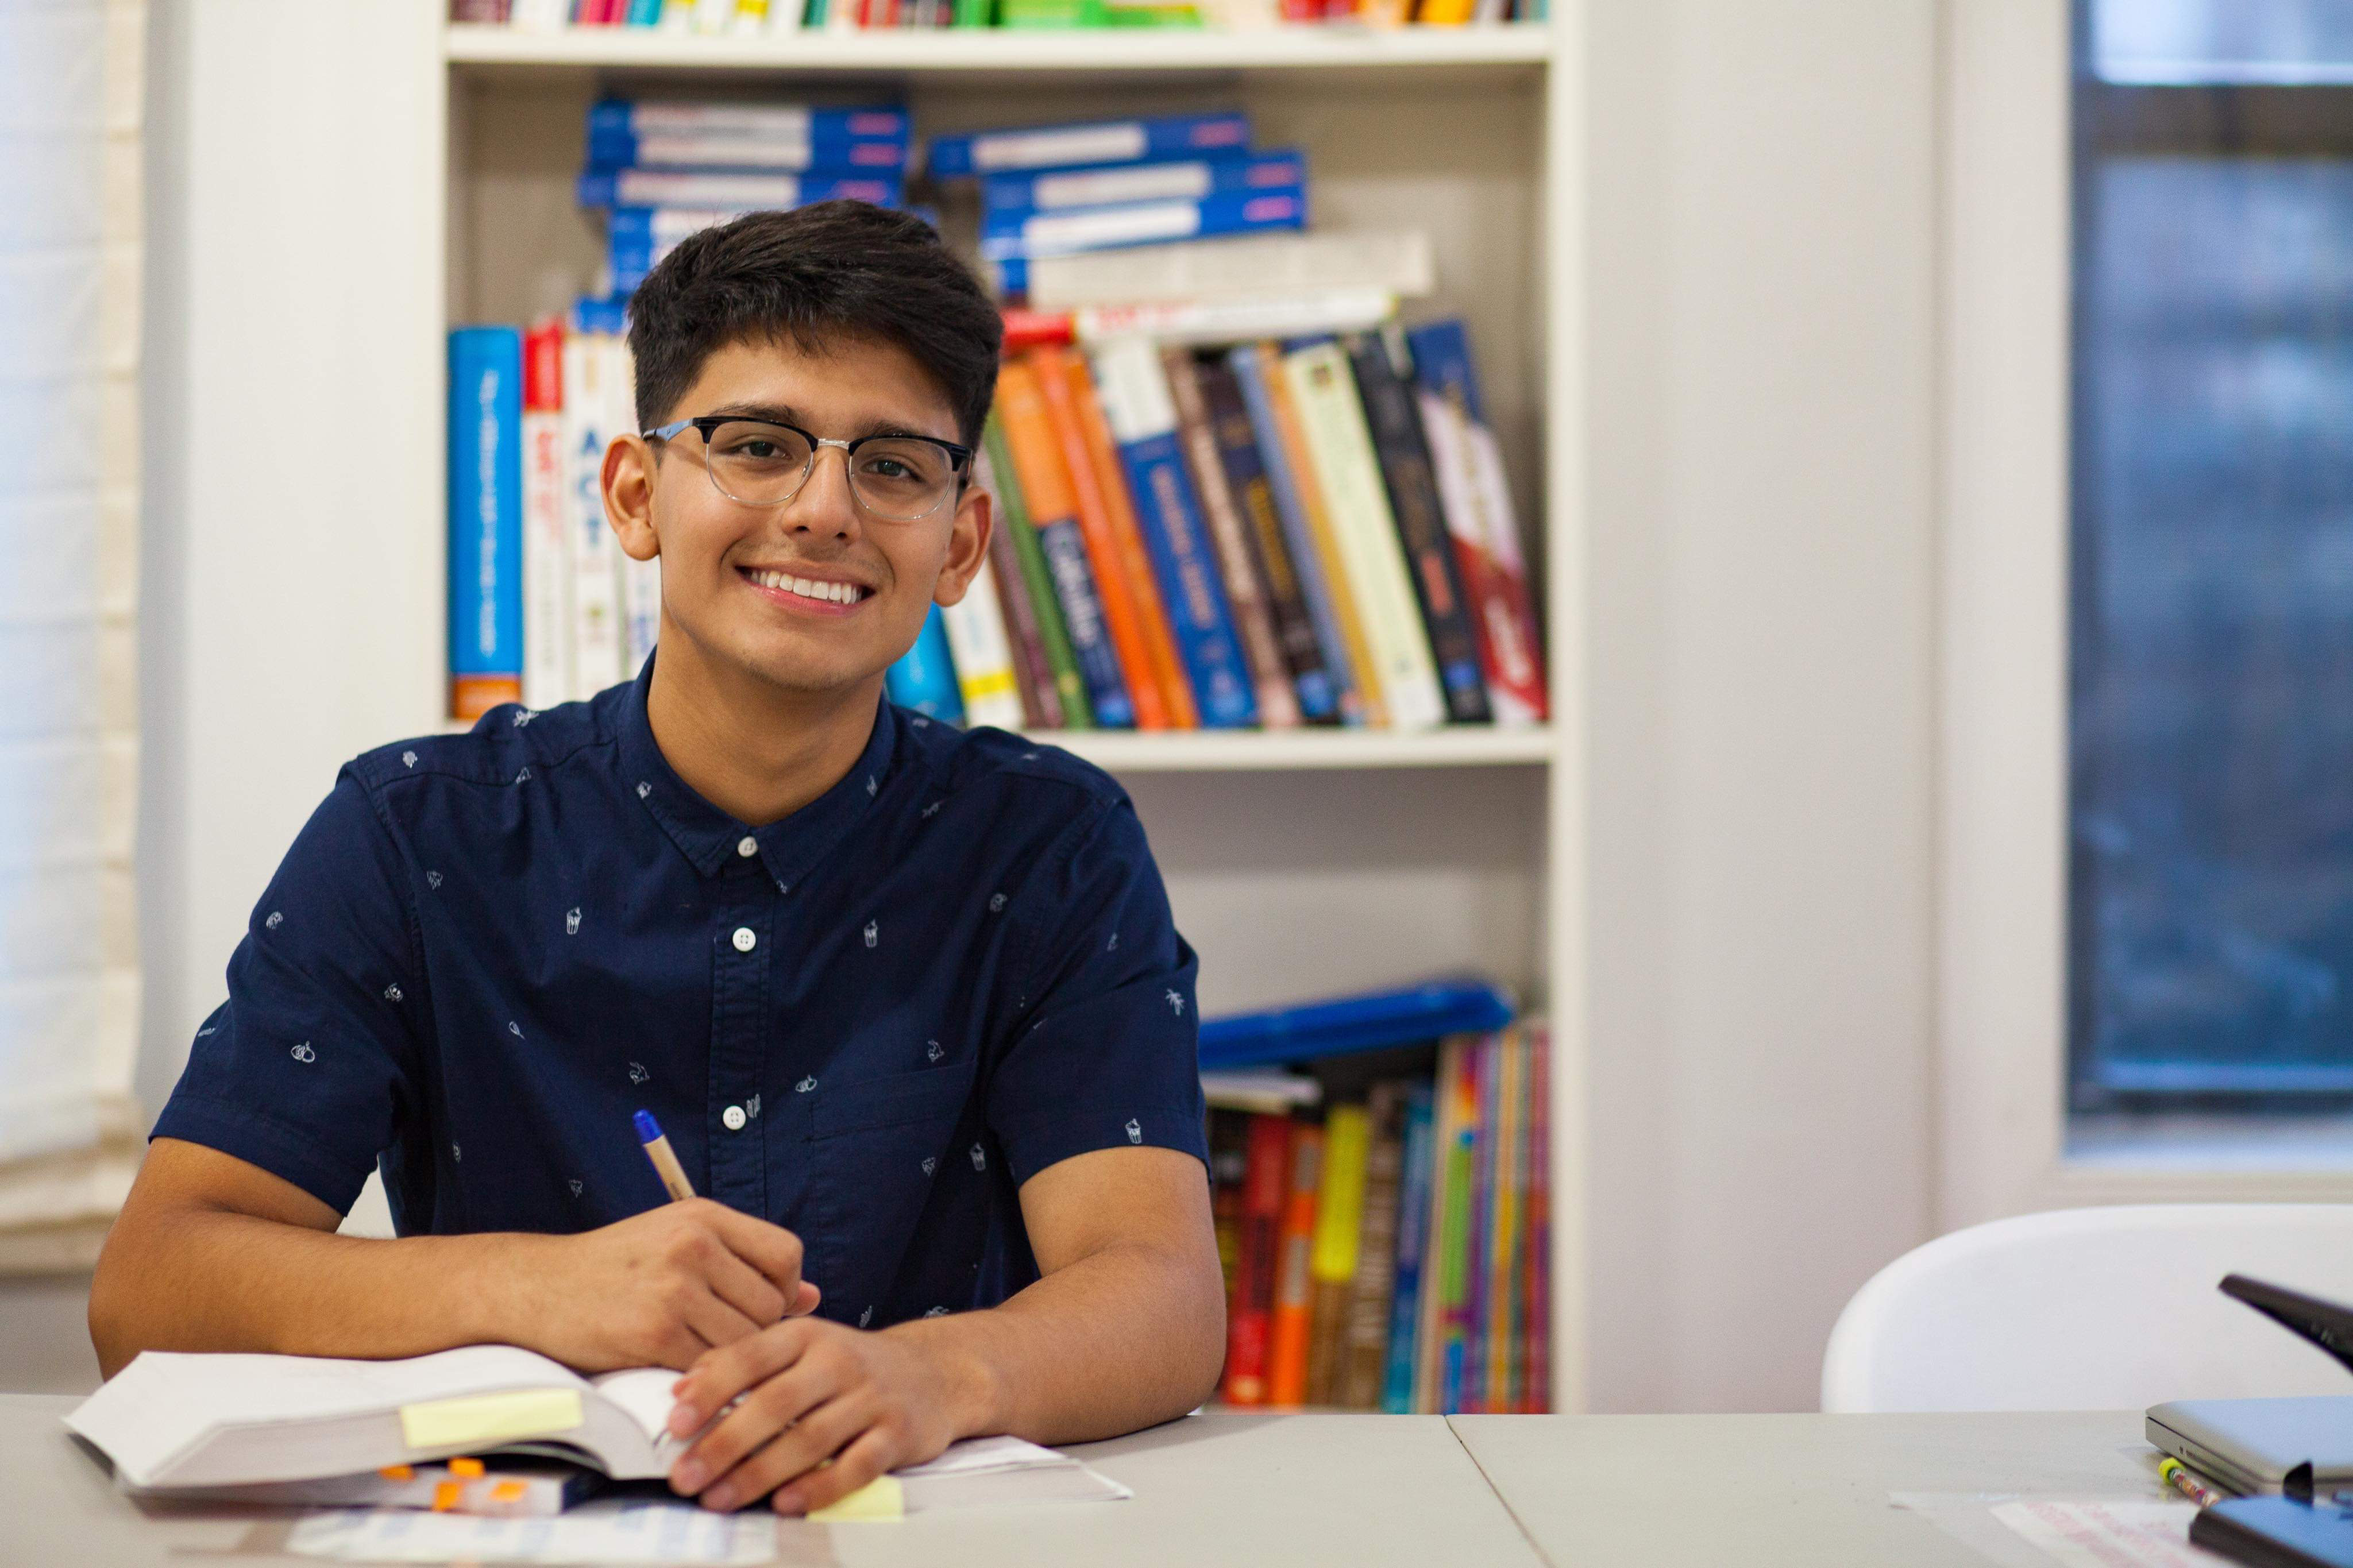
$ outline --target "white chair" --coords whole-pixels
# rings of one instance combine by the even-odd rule
[[[2215,1289],[2232,1271],[2334,1301],[2353,1304],[2353,1205],[2217,1204],[2099,1207],[2023,1215],[1955,1232],[1914,1249],[1871,1279],[1846,1305],[1826,1346],[1820,1406],[1827,1412],[2141,1409],[2171,1399],[2353,1394],[2353,1374],[2308,1342]]]

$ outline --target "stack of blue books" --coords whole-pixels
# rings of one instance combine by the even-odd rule
[[[902,205],[909,154],[909,116],[900,106],[825,109],[779,103],[607,100],[592,105],[587,119],[587,159],[577,186],[581,205],[607,213],[608,259],[613,294],[625,298],[685,236],[750,211],[789,207],[843,197],[894,207]]]
[[[1032,127],[934,138],[927,147],[926,168],[934,179],[977,178],[981,195],[980,254],[1007,296],[1025,294],[1031,258],[1259,231],[1304,228],[1307,217],[1305,157],[1295,149],[1252,150],[1248,118],[1238,111]]]

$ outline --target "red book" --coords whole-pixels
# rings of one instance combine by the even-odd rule
[[[1268,1405],[1296,1407],[1305,1402],[1312,1322],[1313,1288],[1311,1260],[1320,1185],[1324,1134],[1321,1127],[1301,1124],[1293,1128],[1290,1141],[1288,1178],[1278,1239],[1276,1280],[1271,1310],[1268,1363]]]
[[[1222,1394],[1229,1405],[1261,1405],[1267,1401],[1271,1327],[1279,1258],[1279,1237],[1288,1182],[1292,1124],[1283,1117],[1261,1115],[1250,1118],[1240,1205],[1239,1242],[1229,1324],[1229,1342]]]
[[[1073,341],[1073,322],[1070,313],[1039,311],[1021,307],[1007,307],[1000,311],[1004,330],[1002,353],[1008,355],[1039,345],[1066,345]]]
[[[549,316],[528,330],[523,340],[523,406],[529,411],[560,411],[563,405],[561,370],[564,331],[561,316]]]

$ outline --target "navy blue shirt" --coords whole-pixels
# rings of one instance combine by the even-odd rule
[[[654,1111],[699,1193],[795,1230],[827,1316],[868,1326],[997,1303],[1038,1278],[1016,1197],[1020,1184],[1063,1158],[1103,1148],[1153,1144],[1206,1158],[1194,1005],[1196,958],[1176,929],[1140,822],[1116,783],[1068,753],[990,729],[966,733],[883,703],[862,757],[830,792],[778,823],[747,828],[691,791],[660,755],[645,716],[651,664],[637,681],[543,713],[501,706],[466,733],[393,744],[347,764],[273,878],[228,968],[229,1000],[207,1019],[154,1133],[209,1145],[278,1174],[343,1212],[379,1161],[400,1232],[584,1231],[666,1201],[630,1125],[634,1109]]]

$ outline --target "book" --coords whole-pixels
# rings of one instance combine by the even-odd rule
[[[1314,1077],[1274,1068],[1246,1068],[1206,1071],[1199,1075],[1204,1100],[1214,1110],[1230,1110],[1265,1115],[1287,1115],[1294,1110],[1316,1105],[1322,1098],[1320,1082]]]
[[[1324,1405],[1335,1405],[1345,1320],[1357,1263],[1370,1130],[1369,1114],[1361,1103],[1335,1106],[1327,1117],[1314,1238],[1310,1255],[1311,1294],[1306,1403]]]
[[[1469,1075],[1466,1091],[1469,1107],[1466,1134],[1469,1190],[1466,1235],[1462,1243],[1462,1284],[1456,1309],[1460,1357],[1455,1368],[1456,1385],[1451,1410],[1476,1413],[1486,1412],[1486,1305],[1495,1198],[1493,1183],[1496,1100],[1493,1037],[1485,1035],[1473,1041],[1466,1053]]]
[[[1228,1328],[1228,1356],[1220,1392],[1228,1403],[1243,1406],[1266,1403],[1269,1392],[1267,1377],[1273,1303],[1281,1257],[1280,1236],[1290,1177],[1292,1123],[1282,1115],[1256,1115],[1250,1118],[1232,1301]]]
[[[1271,729],[1298,727],[1302,712],[1279,642],[1247,525],[1238,510],[1211,420],[1196,357],[1186,348],[1163,345],[1160,360],[1177,426],[1177,437],[1216,559],[1234,630],[1248,663],[1261,725]]]
[[[886,671],[886,689],[891,701],[931,718],[962,724],[965,713],[940,607],[934,604],[913,647]]]
[[[1475,605],[1482,664],[1497,723],[1526,726],[1545,721],[1548,708],[1543,658],[1512,498],[1499,447],[1484,423],[1465,329],[1461,321],[1447,320],[1406,333],[1423,426],[1466,593]]]
[[[1018,489],[997,465],[1002,447],[993,423],[974,464],[975,480],[992,496],[995,505],[986,565],[1002,614],[1004,634],[1012,658],[1023,726],[1029,728],[1061,728],[1064,723],[1063,709],[1033,601],[1013,543],[1016,537],[1031,531],[1020,507]]]
[[[1354,289],[1262,295],[1246,298],[1079,306],[1066,317],[1062,338],[1093,344],[1126,336],[1145,336],[1166,344],[1221,345],[1255,339],[1308,337],[1370,330],[1395,316],[1397,297],[1377,289]]]
[[[1096,724],[1107,728],[1133,728],[1137,712],[1103,600],[1094,580],[1075,492],[1040,375],[1026,357],[1007,362],[1000,369],[995,409],[1039,551],[1050,573],[1052,594],[1064,619],[1077,671],[1082,677],[1089,712]]]
[[[369,1361],[258,1354],[143,1352],[65,1416],[67,1426],[105,1453],[123,1487],[133,1494],[200,1500],[227,1489],[340,1479],[366,1485],[383,1469],[462,1455],[516,1454],[565,1459],[618,1480],[660,1479],[692,1440],[668,1433],[676,1371],[639,1367],[585,1378],[536,1352],[507,1345],[477,1345],[406,1359]],[[959,1442],[931,1461],[897,1471],[908,1511],[995,1503],[1124,1498],[1132,1494],[1060,1453],[1001,1436]]]
[[[1245,727],[1258,721],[1254,682],[1234,627],[1196,492],[1179,447],[1176,409],[1158,351],[1146,340],[1129,338],[1106,345],[1091,355],[1100,405],[1123,467],[1174,640],[1201,725],[1220,728]]]
[[[1002,171],[1051,169],[1136,163],[1151,158],[1182,158],[1211,151],[1245,149],[1250,140],[1248,118],[1238,111],[1101,121],[1001,130],[933,138],[925,149],[924,165],[934,178],[949,178]]]
[[[1397,299],[1424,298],[1436,290],[1435,250],[1428,232],[1418,230],[1321,230],[1221,236],[1135,247],[1114,253],[1080,253],[1032,259],[1028,269],[1029,301],[1037,310],[1065,311],[1091,306],[1187,303],[1324,292],[1369,293]]]
[[[1470,1359],[1473,1263],[1477,1249],[1477,1134],[1479,1104],[1476,1072],[1478,1040],[1467,1037],[1460,1041],[1450,1066],[1442,1054],[1440,1084],[1451,1101],[1451,1136],[1441,1157],[1445,1160],[1447,1208],[1440,1268],[1440,1346],[1436,1367],[1438,1410],[1446,1414],[1466,1410],[1466,1363]]]
[[[1176,712],[1164,678],[1166,666],[1173,665],[1173,649],[1166,661],[1158,658],[1148,627],[1156,625],[1164,640],[1166,630],[1139,540],[1134,549],[1114,522],[1109,481],[1118,483],[1116,460],[1099,463],[1090,442],[1073,379],[1085,377],[1085,364],[1060,349],[1041,346],[1023,356],[1041,394],[1047,426],[1060,457],[1103,615],[1139,729],[1158,730],[1177,727]],[[1084,406],[1093,409],[1090,384]]]
[[[1379,1410],[1386,1385],[1392,1285],[1397,1268],[1397,1224],[1402,1181],[1404,1085],[1392,1079],[1373,1085],[1368,1101],[1369,1140],[1366,1153],[1359,1238],[1342,1323],[1338,1358],[1333,1383],[1333,1403],[1348,1409]]]
[[[625,644],[617,540],[605,516],[601,469],[610,437],[610,401],[604,384],[610,364],[597,344],[598,333],[574,330],[566,334],[562,344],[563,416],[569,483],[572,578],[570,641],[573,652],[574,700],[586,700],[622,679]]]
[[[470,721],[502,702],[521,700],[524,657],[522,642],[522,346],[521,334],[511,327],[481,326],[452,330],[448,347],[449,460],[448,513],[449,700],[451,716]]]
[[[1445,722],[1447,712],[1433,660],[1347,358],[1336,342],[1320,342],[1290,351],[1282,361],[1317,484],[1325,499],[1341,563],[1339,574],[1362,621],[1364,641],[1376,665],[1388,723],[1397,729],[1424,729]]]
[[[1432,1095],[1429,1083],[1417,1081],[1409,1087],[1404,1104],[1400,1191],[1397,1212],[1394,1273],[1381,1408],[1400,1414],[1415,1411],[1415,1376],[1419,1333],[1419,1314],[1431,1227],[1432,1158]]]
[[[1420,412],[1412,390],[1396,363],[1405,353],[1401,335],[1362,333],[1341,340],[1352,367],[1364,414],[1438,676],[1448,718],[1453,722],[1485,723],[1493,717],[1482,668],[1479,643],[1422,430]]]
[[[983,449],[989,462],[1001,513],[997,532],[1013,557],[1020,585],[1019,602],[1030,616],[1036,648],[1025,651],[1025,658],[1043,660],[1044,668],[1031,672],[1040,687],[1041,722],[1050,727],[1082,729],[1093,727],[1085,684],[1078,666],[1051,574],[1015,468],[999,414],[993,408],[985,426]],[[1008,580],[1000,582],[1000,594],[1008,602],[1009,625],[1018,610]]]
[[[909,156],[908,119],[904,110],[884,107],[827,109],[786,104],[670,100],[607,100],[591,105],[586,121],[587,159],[592,169],[756,168],[786,171],[904,169]]]
[[[523,338],[522,490],[523,661],[521,700],[534,710],[573,700],[575,684],[571,651],[572,531],[568,514],[571,489],[563,417],[562,363],[564,330],[560,317],[536,323]]]
[[[1210,355],[1197,360],[1197,383],[1234,509],[1243,525],[1246,544],[1263,589],[1282,658],[1303,719],[1314,724],[1337,721],[1339,701],[1287,545],[1249,412],[1231,365],[1221,356]]]
[[[1255,443],[1289,559],[1313,625],[1338,718],[1346,724],[1364,724],[1377,710],[1374,695],[1359,683],[1352,608],[1345,612],[1317,542],[1302,486],[1303,475],[1292,458],[1296,437],[1281,379],[1271,363],[1280,352],[1270,343],[1239,345],[1227,357],[1256,437]]]
[[[1226,1285],[1226,1321],[1230,1327],[1235,1310],[1235,1289],[1239,1278],[1241,1208],[1247,1158],[1249,1116],[1212,1106],[1209,1110],[1208,1123],[1213,1226],[1222,1278]]]
[[[1202,1019],[1198,1033],[1198,1058],[1203,1069],[1219,1069],[1296,1062],[1382,1048],[1455,1034],[1484,1032],[1508,1026],[1517,1014],[1507,993],[1491,980],[1470,975]]]
[[[1324,1140],[1322,1128],[1303,1123],[1293,1128],[1289,1147],[1289,1169],[1278,1239],[1277,1273],[1270,1322],[1266,1404],[1295,1407],[1304,1402],[1307,1390],[1313,1292],[1311,1268]]]
[[[989,175],[981,182],[983,207],[993,213],[1029,212],[1175,199],[1198,201],[1213,195],[1302,187],[1307,179],[1304,154],[1296,149],[1250,152],[1235,149],[1230,154],[1087,169],[1028,172]]]
[[[997,588],[984,563],[956,604],[939,607],[947,639],[967,725],[1018,729],[1025,722],[1017,673]]]
[[[583,171],[575,184],[576,204],[588,209],[670,208],[734,212],[786,209],[828,199],[855,199],[892,207],[902,204],[904,188],[896,177],[864,174],[799,174],[733,169],[619,169]]]
[[[1549,1170],[1552,1131],[1550,1034],[1543,1019],[1531,1019],[1527,1025],[1530,1045],[1530,1126],[1525,1227],[1529,1240],[1525,1254],[1527,1360],[1522,1409],[1530,1414],[1551,1410],[1551,1345],[1552,1340],[1550,1265],[1552,1226]]]
[[[1083,251],[1099,251],[1198,236],[1303,228],[1309,217],[1304,190],[1214,195],[1197,201],[1176,200],[997,216],[984,214],[979,249],[1006,293],[1027,294],[1029,259]]]

